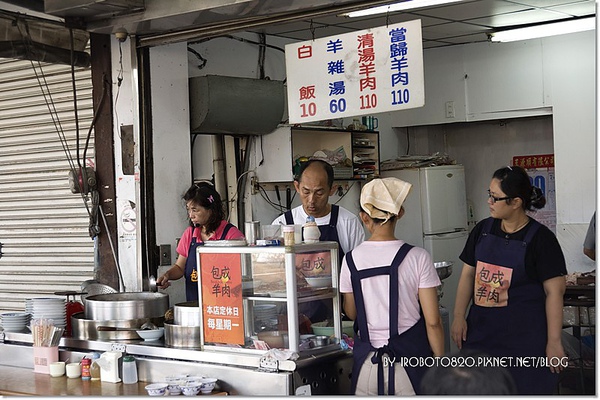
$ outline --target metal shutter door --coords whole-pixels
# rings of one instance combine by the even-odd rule
[[[82,196],[70,192],[68,174],[70,166],[53,120],[57,115],[73,158],[76,158],[76,143],[75,120],[70,66],[66,65],[34,63],[35,70],[30,61],[0,59],[0,239],[2,255],[0,259],[0,312],[25,309],[25,298],[52,296],[54,291],[79,290],[82,281],[93,278],[94,262],[94,243],[88,234],[89,218]],[[86,138],[93,116],[91,69],[76,68],[76,79],[80,137],[80,157],[82,156]],[[45,80],[57,113],[50,113],[35,72],[40,78]],[[94,161],[93,147],[86,151],[86,159]]]

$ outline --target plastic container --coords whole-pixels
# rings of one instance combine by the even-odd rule
[[[90,368],[90,373],[92,382],[93,381],[102,379],[101,378],[101,369],[99,365],[97,364],[96,360],[100,358],[100,354],[98,352],[94,352],[90,354],[90,357],[92,361]]]
[[[321,233],[315,221],[314,217],[308,215],[306,222],[303,227],[303,237],[305,243],[315,243],[319,241]]]
[[[294,225],[284,225],[283,228],[284,246],[291,246],[295,245],[295,229]]]
[[[41,347],[33,346],[34,368],[34,372],[39,373],[50,374],[49,364],[59,361],[59,351],[58,347]]]
[[[130,384],[137,383],[138,381],[137,367],[136,362],[134,356],[128,355],[123,357],[123,361],[122,368],[123,369],[122,376],[122,380],[124,384]]]

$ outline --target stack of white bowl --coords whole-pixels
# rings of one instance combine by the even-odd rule
[[[29,299],[26,299],[26,312],[31,313],[33,319],[44,319],[53,321],[54,326],[63,328],[66,327],[66,302],[64,298],[33,298]]]
[[[7,312],[0,315],[2,319],[2,326],[5,332],[20,332],[24,331],[29,324],[31,318],[31,314],[24,312]]]

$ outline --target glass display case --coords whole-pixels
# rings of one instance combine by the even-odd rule
[[[197,248],[198,283],[201,324],[200,340],[202,349],[262,353],[271,348],[287,349],[306,355],[339,349],[342,337],[341,320],[341,303],[339,295],[339,273],[338,248],[336,242],[321,242],[313,244],[299,244],[292,246],[232,246],[216,241]]]

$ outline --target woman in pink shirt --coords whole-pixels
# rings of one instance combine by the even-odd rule
[[[395,178],[374,179],[363,186],[360,198],[360,218],[372,236],[346,254],[342,263],[340,279],[340,291],[343,295],[343,306],[347,316],[354,321],[354,335],[352,387],[355,395],[411,395],[420,393],[420,381],[426,369],[421,363],[431,361],[433,356],[442,356],[444,352],[444,336],[437,295],[437,287],[440,281],[429,253],[425,250],[411,245],[395,237],[395,226],[404,214],[403,203],[411,188],[411,184]]]
[[[178,257],[176,263],[164,274],[157,279],[157,286],[162,289],[170,287],[170,280],[176,280],[184,276],[186,280],[186,301],[198,301],[198,276],[195,253],[196,247],[210,240],[227,240],[244,239],[243,233],[225,219],[225,212],[220,195],[209,183],[198,183],[191,186],[183,196],[190,221],[190,226],[184,231],[177,247]]]

